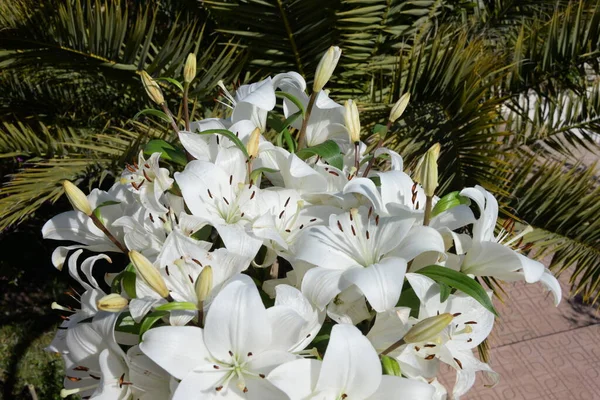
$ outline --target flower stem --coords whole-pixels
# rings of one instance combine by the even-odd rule
[[[185,83],[184,85],[183,102],[184,120],[185,124],[185,130],[188,131],[190,130],[189,115],[188,105],[189,83]]]
[[[95,226],[99,228],[123,253],[128,253],[128,252],[127,248],[116,239],[112,234],[104,225],[99,219],[97,216],[92,213],[89,217],[91,218]]]
[[[358,176],[360,164],[360,160],[359,149],[360,144],[361,143],[358,142],[354,143],[355,157],[355,170],[356,168],[355,176]]]
[[[431,218],[432,207],[432,202],[433,196],[426,196],[426,202],[424,216],[423,225],[425,226],[429,225]]]
[[[373,153],[373,157],[369,161],[365,170],[363,174],[363,177],[367,177],[370,171],[374,164],[376,159],[374,154],[376,150],[382,147],[384,141],[384,137],[380,137],[380,138],[376,145],[373,149],[372,151]],[[386,128],[388,132],[391,127],[391,121],[388,121]]]
[[[179,129],[177,125],[173,116],[165,101],[165,103],[160,104],[162,105],[163,110],[170,120],[171,126],[176,134],[180,133],[179,132]]]
[[[386,349],[382,352],[381,351],[380,355],[386,355],[395,350],[404,344],[405,344],[404,339],[401,339],[391,345]]]
[[[312,109],[316,100],[318,92],[313,92],[310,97],[306,110],[304,118],[301,129],[298,136],[298,146],[297,150],[303,149],[306,145],[306,137],[305,139],[307,125],[311,114]]]

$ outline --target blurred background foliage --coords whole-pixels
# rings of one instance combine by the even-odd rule
[[[339,45],[344,52],[328,90],[337,101],[352,97],[359,102],[365,141],[372,144],[371,127],[386,120],[390,107],[403,93],[411,92],[411,103],[402,118],[395,123],[387,143],[404,155],[407,168],[434,142],[442,143],[442,193],[479,183],[500,198],[502,216],[536,228],[525,238],[526,250],[541,257],[551,253],[551,268],[558,272],[570,269],[573,292],[589,302],[598,302],[600,279],[600,207],[596,165],[582,160],[597,157],[600,128],[600,1],[524,0],[46,0],[0,0],[0,227],[3,243],[23,235],[17,246],[33,244],[45,250],[38,233],[42,223],[65,207],[64,201],[52,206],[62,195],[61,180],[70,179],[87,188],[108,185],[145,142],[154,137],[174,139],[167,125],[146,116],[134,119],[138,111],[149,106],[138,75],[144,69],[154,77],[182,78],[183,63],[189,52],[198,54],[198,76],[191,86],[192,105],[196,119],[223,113],[214,99],[220,95],[215,85],[221,79],[230,87],[288,70],[297,70],[310,81],[321,54],[331,45]],[[19,284],[30,265],[2,261],[1,285]],[[173,110],[178,110],[178,88],[164,80],[160,82]],[[51,268],[45,260],[33,274]]]

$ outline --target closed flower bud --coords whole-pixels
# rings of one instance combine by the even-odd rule
[[[164,280],[157,269],[153,265],[147,258],[137,251],[134,250],[129,252],[129,257],[135,268],[138,277],[140,278],[158,294],[165,299],[170,294]]]
[[[414,176],[414,180],[423,186],[426,196],[433,196],[438,185],[438,160],[441,147],[439,143],[436,143],[422,156],[417,165]]]
[[[162,92],[159,86],[155,80],[146,72],[142,70],[141,74],[142,82],[147,93],[151,100],[156,103],[160,105],[164,104],[165,102]]]
[[[192,82],[195,77],[197,72],[196,67],[196,56],[194,53],[190,53],[187,58],[184,68],[183,74],[184,76],[184,83],[188,83]]]
[[[338,63],[341,53],[340,47],[335,46],[331,46],[327,51],[322,57],[317,67],[315,75],[315,79],[313,85],[313,92],[319,92],[325,86],[331,77]]]
[[[405,94],[401,96],[399,100],[395,103],[391,110],[389,118],[389,121],[393,123],[394,122],[403,114],[409,102],[410,98],[410,93],[405,93]]]
[[[195,290],[199,303],[205,301],[209,294],[212,289],[213,281],[213,272],[211,266],[207,265],[202,270],[196,282],[195,286]]]
[[[247,144],[247,150],[249,157],[253,159],[257,157],[258,155],[258,151],[260,139],[260,130],[259,128],[255,128],[251,134],[249,140]]]
[[[361,128],[360,123],[360,119],[358,109],[354,101],[350,99],[346,101],[344,105],[345,109],[345,124],[348,131],[349,136],[352,143],[358,143],[360,140],[360,130]]]
[[[111,312],[118,312],[124,309],[128,304],[128,300],[116,293],[105,296],[97,301],[97,306],[99,310]]]
[[[82,212],[88,216],[92,215],[93,211],[89,202],[86,195],[75,185],[71,182],[66,179],[63,183],[63,187],[69,201],[75,210]]]
[[[424,319],[413,326],[406,334],[403,339],[405,343],[417,343],[421,342],[434,341],[452,321],[454,317],[449,313],[445,313],[436,316]]]

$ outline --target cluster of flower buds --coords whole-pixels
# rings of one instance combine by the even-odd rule
[[[96,189],[86,195],[69,181],[63,187],[74,209],[52,218],[43,228],[44,238],[74,242],[56,249],[51,259],[58,269],[65,268],[80,285],[79,305],[52,305],[61,312],[69,313],[49,349],[62,355],[67,369],[63,396],[78,394],[84,398],[165,400],[220,399],[458,399],[470,390],[478,370],[494,376],[492,368],[473,353],[491,333],[496,315],[490,292],[476,278],[541,282],[560,301],[560,286],[545,266],[524,256],[505,232],[495,233],[499,207],[494,196],[480,186],[438,195],[440,143],[428,148],[413,171],[405,171],[401,155],[383,145],[408,106],[409,94],[403,95],[391,109],[387,126],[378,143],[369,147],[361,141],[360,105],[354,99],[338,105],[324,89],[340,57],[340,49],[332,46],[318,65],[311,94],[303,77],[295,72],[282,73],[253,84],[240,86],[232,95],[221,82],[221,102],[232,109],[229,118],[213,118],[177,124],[177,142],[151,141],[108,191]],[[152,101],[162,106],[166,102],[156,82],[142,72],[143,83]],[[446,389],[436,378],[442,363],[456,369],[456,385]],[[195,77],[195,59],[192,54],[183,71],[186,89]],[[106,275],[103,283],[93,271],[109,261],[120,273]],[[270,126],[278,101],[283,102],[281,123]]]

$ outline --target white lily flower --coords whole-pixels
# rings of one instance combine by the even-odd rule
[[[273,350],[273,323],[260,298],[257,288],[249,277],[241,274],[218,294],[207,314],[205,328],[189,327],[162,327],[151,329],[145,333],[140,348],[151,359],[180,381],[172,400],[186,400],[199,397],[206,399],[269,399],[278,400],[285,397],[282,392],[265,379],[266,375],[277,366],[297,358],[287,351]]]
[[[403,373],[410,377],[423,377],[429,379],[434,378],[438,371],[440,362],[446,363],[456,369],[457,373],[456,381],[453,391],[453,399],[457,399],[468,391],[474,383],[476,371],[484,371],[493,376],[497,375],[488,365],[478,360],[473,354],[473,349],[489,336],[494,322],[494,315],[473,298],[462,293],[450,295],[446,302],[440,303],[440,290],[439,285],[429,278],[419,274],[407,273],[406,277],[421,303],[418,319],[409,319],[409,325],[413,325],[422,320],[442,314],[448,313],[454,316],[451,323],[435,338],[424,342],[407,344],[392,353],[397,359]]]
[[[559,282],[544,265],[523,255],[512,249],[510,245],[514,243],[529,230],[526,230],[516,237],[502,244],[507,235],[500,234],[497,238],[494,234],[498,213],[498,203],[493,195],[480,186],[472,188],[462,189],[461,195],[471,198],[478,206],[481,214],[478,220],[473,224],[473,238],[472,247],[466,252],[461,267],[462,272],[476,276],[492,276],[507,281],[524,280],[529,283],[541,282],[545,288],[551,291],[554,297],[554,302],[557,306],[561,299],[561,290]]]
[[[169,173],[168,169],[159,167],[160,153],[153,153],[147,161],[144,157],[143,151],[140,151],[137,164],[130,165],[123,171],[120,182],[122,185],[131,184],[130,190],[139,196],[141,204],[151,212],[159,213],[163,213],[168,211],[161,201],[162,194],[169,189],[173,183],[173,179],[169,177]]]
[[[197,216],[216,228],[224,244],[229,250],[251,259],[255,257],[263,241],[251,235],[251,223],[257,215],[260,190],[257,186],[247,183],[246,161],[239,149],[223,149],[219,154],[215,164],[199,160],[193,161],[188,164],[183,172],[175,174],[175,178],[181,190],[186,203],[193,215]]]
[[[309,399],[328,400],[349,399],[358,400],[393,399],[430,400],[434,392],[434,388],[424,383],[399,377],[387,376],[382,376],[382,370],[379,358],[373,347],[357,328],[351,325],[341,324],[334,326],[331,332],[330,340],[323,361],[308,359],[295,360],[282,365],[276,368],[268,375],[267,379],[288,395],[290,400],[300,400]]]
[[[255,128],[259,128],[263,133],[266,128],[267,113],[275,107],[276,101],[275,90],[273,85],[273,81],[270,77],[262,81],[247,85],[240,86],[236,91],[233,97],[220,80],[218,84],[226,101],[221,103],[232,109],[231,121],[234,123],[244,120],[250,120]]]
[[[302,283],[302,290],[312,302],[322,309],[339,293],[352,285],[356,285],[363,293],[373,308],[380,313],[395,306],[399,298],[408,261],[424,251],[440,249],[445,251],[441,236],[429,244],[417,241],[418,236],[409,233],[416,220],[410,218],[380,217],[372,213],[372,209],[361,208],[339,215],[331,215],[328,226],[312,227],[304,234],[297,246],[297,258],[317,266],[307,272]]]

